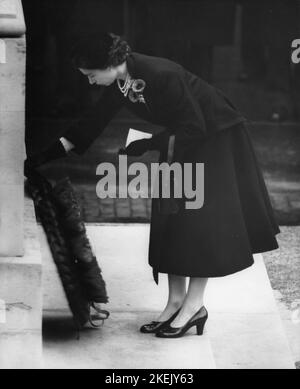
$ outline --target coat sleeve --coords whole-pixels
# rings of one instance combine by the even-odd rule
[[[173,72],[165,72],[161,74],[156,85],[158,107],[162,115],[166,128],[170,135],[175,135],[173,161],[183,161],[184,154],[195,142],[200,141],[207,136],[207,131],[204,114],[198,102],[192,93],[189,86],[184,77],[184,73],[172,71]]]
[[[121,100],[116,98],[114,94],[107,90],[104,92],[102,96],[96,104],[88,108],[81,118],[66,131],[62,135],[75,146],[72,151],[79,155],[83,154],[103,131],[110,121],[113,118],[123,105]]]

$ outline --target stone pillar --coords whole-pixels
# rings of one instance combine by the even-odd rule
[[[42,313],[41,256],[36,218],[32,200],[24,195],[24,182],[23,167],[25,156],[25,64],[26,55],[25,34],[25,26],[21,0],[0,0],[0,369],[7,369],[38,368],[42,366],[42,339],[41,335]]]
[[[25,35],[25,24],[20,0],[0,0],[0,256],[19,256],[24,255],[23,222],[24,207],[23,166],[25,154],[24,138],[25,120],[25,60],[26,56]]]

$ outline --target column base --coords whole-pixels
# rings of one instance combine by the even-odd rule
[[[37,369],[42,367],[42,265],[37,226],[34,208],[32,200],[25,196],[24,235],[24,248],[25,253],[23,257],[0,257],[0,369]]]

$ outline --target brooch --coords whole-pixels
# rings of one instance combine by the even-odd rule
[[[145,81],[141,79],[136,79],[138,80],[134,80],[129,91],[128,96],[131,102],[135,103],[136,102],[145,103],[145,99],[142,93],[146,85]]]
[[[138,102],[145,103],[145,99],[142,92],[145,88],[146,84],[144,80],[140,79],[136,79],[136,80],[132,79],[128,74],[127,76],[123,86],[121,86],[119,78],[117,81],[118,85],[118,86],[121,92],[123,93],[124,97],[129,97],[130,101],[134,103]]]

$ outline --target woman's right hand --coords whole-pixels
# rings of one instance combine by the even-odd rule
[[[64,157],[68,154],[67,153],[63,145],[60,140],[57,140],[50,148],[43,152],[35,154],[31,156],[27,157],[27,158],[24,163],[24,173],[26,177],[27,177],[30,171],[30,170],[35,169],[40,166],[52,160],[58,159],[59,158]]]

